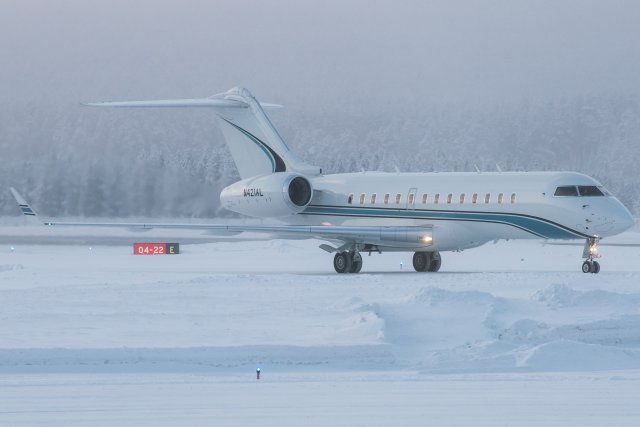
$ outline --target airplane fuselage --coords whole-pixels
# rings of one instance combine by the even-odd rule
[[[589,176],[572,172],[436,173],[388,173],[364,172],[320,176],[310,179],[314,191],[312,200],[306,209],[292,218],[292,224],[325,224],[356,226],[364,224],[386,226],[434,226],[434,236],[432,249],[442,251],[472,248],[496,239],[542,238],[547,239],[581,239],[614,235],[627,229],[634,223],[630,212],[598,182]]]

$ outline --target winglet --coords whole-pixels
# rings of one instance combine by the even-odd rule
[[[10,190],[12,194],[19,206],[24,216],[37,218],[37,214],[30,206],[24,198],[19,194],[15,188],[11,187]]]

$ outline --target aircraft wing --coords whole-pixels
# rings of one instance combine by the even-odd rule
[[[178,223],[136,223],[112,222],[106,223],[82,222],[37,221],[45,226],[68,227],[107,227],[128,229],[134,231],[140,231],[154,229],[176,229],[209,231],[213,233],[234,234],[243,232],[264,233],[283,238],[317,238],[323,240],[341,241],[347,243],[363,242],[374,243],[398,244],[403,245],[410,244],[415,247],[428,246],[432,244],[432,226],[413,226],[394,227],[372,226],[346,226],[322,225],[318,226],[296,225],[237,225]],[[27,202],[14,188],[9,188],[25,216],[32,220],[38,216]],[[331,252],[335,249],[323,244],[323,249]]]

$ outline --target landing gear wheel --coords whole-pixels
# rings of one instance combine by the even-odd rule
[[[351,266],[349,270],[349,273],[358,273],[362,270],[363,262],[362,257],[359,252],[353,252],[348,255],[351,255]]]
[[[350,253],[346,252],[339,252],[334,256],[334,260],[333,262],[335,271],[338,273],[345,273],[350,271],[352,264],[352,258]]]
[[[431,263],[431,257],[429,253],[423,252],[415,252],[413,258],[413,266],[416,272],[425,272]]]
[[[600,270],[600,264],[596,261],[594,261],[592,265],[592,270],[590,271],[594,274],[598,274]]]
[[[428,268],[429,273],[430,272],[438,272],[441,266],[441,258],[440,253],[436,251],[436,252],[431,253],[431,257],[430,264]]]
[[[590,273],[593,267],[592,263],[589,261],[584,261],[582,265],[582,272],[585,273]]]

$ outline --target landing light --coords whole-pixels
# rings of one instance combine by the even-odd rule
[[[427,244],[430,244],[432,241],[433,240],[431,236],[423,236],[419,238],[420,241]]]

